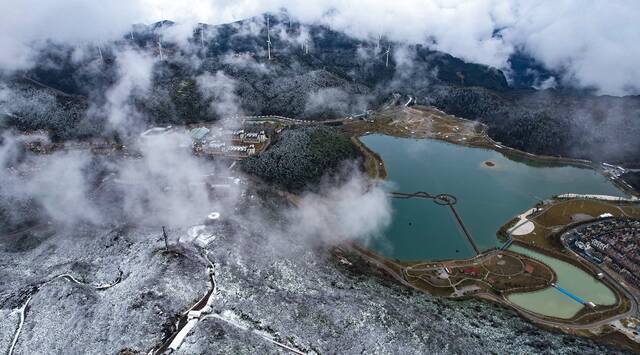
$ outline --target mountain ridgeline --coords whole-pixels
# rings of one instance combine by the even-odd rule
[[[506,145],[533,153],[604,161],[630,166],[640,165],[640,96],[619,97],[599,96],[588,90],[577,90],[560,86],[555,89],[538,90],[531,88],[556,75],[522,53],[512,56],[509,80],[501,70],[468,62],[423,46],[391,42],[384,38],[358,39],[318,24],[302,24],[291,20],[284,14],[271,14],[222,25],[200,25],[185,41],[170,41],[166,35],[162,37],[163,60],[154,61],[151,87],[145,92],[133,91],[129,102],[148,123],[181,124],[216,120],[225,116],[270,114],[317,120],[346,116],[379,107],[394,93],[412,96],[418,104],[433,105],[448,113],[487,123],[491,137]],[[34,69],[4,79],[13,96],[2,103],[5,115],[4,125],[25,129],[48,129],[54,139],[84,138],[113,133],[105,129],[107,92],[119,79],[121,62],[118,55],[127,47],[159,58],[159,35],[176,27],[170,20],[148,25],[137,25],[121,40],[98,47],[84,47],[80,57],[77,48],[54,43],[44,46]],[[200,78],[211,75],[217,84],[207,92]],[[270,19],[271,60],[267,48],[266,17]]]

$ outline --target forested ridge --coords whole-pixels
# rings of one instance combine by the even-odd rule
[[[130,101],[145,124],[184,124],[217,120],[226,115],[279,115],[308,119],[323,119],[347,116],[378,108],[394,93],[413,97],[416,103],[436,106],[448,113],[485,123],[492,138],[506,145],[532,153],[603,161],[629,166],[640,166],[640,97],[597,96],[589,90],[579,91],[564,87],[545,90],[531,89],[534,79],[547,78],[554,73],[545,72],[543,67],[522,55],[514,56],[510,82],[501,70],[468,62],[423,46],[357,39],[320,25],[289,24],[272,16],[272,60],[265,59],[264,44],[265,29],[251,32],[246,29],[265,20],[261,17],[215,26],[205,26],[203,30],[214,34],[201,50],[198,28],[191,39],[193,46],[186,49],[170,42],[163,43],[168,58],[154,63],[152,81],[148,92],[133,92]],[[79,60],[73,58],[75,48],[55,44],[44,48],[36,66],[30,71],[3,78],[8,95],[0,95],[0,105],[5,118],[0,124],[25,130],[44,129],[50,131],[53,139],[79,139],[115,133],[106,129],[105,96],[118,80],[118,50],[133,47],[153,55],[159,28],[173,26],[169,21],[146,26],[137,25],[132,32],[133,40],[126,38],[102,50],[103,60],[96,55]],[[216,80],[225,82],[220,91],[230,96],[205,95],[198,79],[205,75],[215,76]],[[391,55],[387,66],[380,50],[390,46],[404,48],[406,57],[401,63]],[[293,38],[306,30],[313,45],[308,54]],[[30,78],[71,95],[61,96],[58,92],[41,87],[24,78]],[[530,65],[542,77],[536,78],[527,69]]]

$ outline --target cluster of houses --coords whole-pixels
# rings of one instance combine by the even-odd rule
[[[265,144],[269,139],[264,130],[256,132],[248,132],[243,129],[233,131],[225,130],[220,130],[213,132],[209,129],[205,127],[198,127],[191,130],[190,134],[193,141],[194,150],[200,153],[212,155],[250,156],[256,154],[256,146]]]
[[[216,155],[234,157],[245,157],[253,155],[264,149],[269,144],[269,138],[264,129],[248,130],[243,129],[235,130],[227,130],[219,128],[210,129],[204,126],[200,126],[192,129],[188,132],[192,141],[187,140],[179,145],[185,148],[193,148],[195,153],[209,155]],[[171,126],[166,127],[154,127],[147,130],[140,135],[142,139],[148,138],[154,136],[159,136],[166,135],[175,129]]]
[[[627,171],[624,168],[610,164],[606,163],[602,163],[601,166],[604,172],[609,175],[611,179],[619,178],[619,177]]]
[[[581,227],[569,233],[567,241],[574,250],[595,263],[604,265],[623,276],[628,282],[640,289],[640,221],[623,219],[607,219]]]

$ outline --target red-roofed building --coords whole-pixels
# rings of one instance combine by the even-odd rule
[[[470,275],[471,275],[475,276],[477,273],[477,269],[474,267],[469,267],[464,269],[463,268],[463,273]]]
[[[524,270],[525,272],[530,274],[534,272],[535,269],[534,266],[528,263],[526,263],[524,267]]]

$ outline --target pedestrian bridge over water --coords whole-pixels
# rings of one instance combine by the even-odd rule
[[[455,208],[455,204],[457,203],[457,199],[455,196],[448,194],[444,194],[432,195],[423,191],[413,192],[415,193],[394,192],[390,192],[389,195],[394,198],[401,199],[419,198],[432,200],[436,204],[449,207],[455,218],[457,223],[461,228],[474,251],[476,255],[481,253],[475,241],[463,222],[462,219]]]

